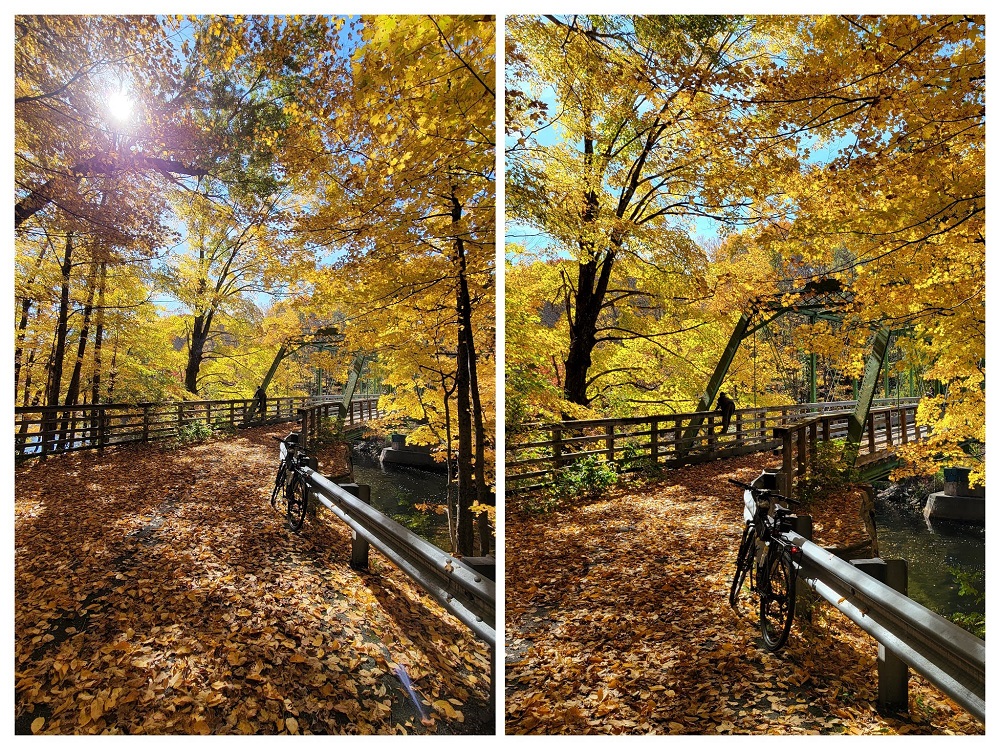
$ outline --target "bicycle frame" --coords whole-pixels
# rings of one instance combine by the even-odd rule
[[[759,597],[760,625],[765,647],[772,652],[780,650],[786,642],[794,614],[795,584],[801,552],[797,546],[785,540],[781,533],[792,529],[791,510],[775,504],[772,511],[772,500],[783,499],[791,503],[796,502],[767,490],[729,480],[747,491],[744,497],[744,516],[746,524],[737,559],[737,568],[730,590],[730,604],[738,611],[739,591],[748,577],[750,590]]]

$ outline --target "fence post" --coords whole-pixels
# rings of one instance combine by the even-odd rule
[[[886,446],[888,448],[893,446],[892,423],[892,415],[893,411],[891,408],[886,410],[884,418],[885,418]]]
[[[743,416],[743,412],[739,411],[736,414],[736,441],[738,445],[742,446],[744,439]]]
[[[901,443],[905,445],[909,441],[908,437],[907,416],[907,408],[904,406],[899,409],[900,433],[901,439]]]
[[[350,565],[353,570],[367,570],[369,565],[369,542],[352,529],[351,533],[352,543]],[[341,487],[366,504],[370,504],[371,489],[369,485],[363,484],[348,484]]]
[[[558,427],[552,427],[553,455],[556,470],[562,467],[562,430]]]
[[[797,437],[797,459],[796,476],[801,476],[805,474],[807,457],[808,457],[806,435],[806,428],[802,426],[796,429]]]
[[[714,427],[715,427],[715,412],[709,412],[707,420],[707,442],[706,447],[709,455],[713,455],[715,453],[717,440]]]
[[[875,422],[875,414],[870,412],[867,421],[869,450],[869,455],[874,455],[876,451]]]
[[[818,425],[816,421],[812,421],[809,425],[808,463],[810,467],[816,466],[817,452]]]
[[[878,648],[878,708],[881,713],[893,713],[899,711],[906,711],[908,707],[908,665],[879,643]],[[852,565],[895,590],[906,595],[908,586],[907,577],[907,564],[905,560],[885,560],[876,558],[850,561]]]
[[[659,449],[658,440],[658,420],[654,419],[651,419],[650,426],[650,452],[654,468],[658,462]]]
[[[177,426],[178,434],[183,425],[183,402],[178,402],[177,407]]]
[[[606,448],[606,457],[609,464],[614,462],[615,445],[614,436],[614,422],[606,426],[606,436],[605,440]]]
[[[104,406],[100,406],[98,412],[98,453],[102,455],[107,439],[107,423],[106,410]]]
[[[143,424],[142,441],[145,443],[149,442],[149,411],[150,403],[143,403]]]
[[[298,413],[301,423],[299,443],[302,448],[307,448],[309,441],[309,414],[307,409],[299,409]]]

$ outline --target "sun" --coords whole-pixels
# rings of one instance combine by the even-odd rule
[[[108,109],[113,118],[121,122],[125,122],[130,118],[134,104],[133,100],[126,94],[122,91],[116,91],[109,96],[107,102]]]

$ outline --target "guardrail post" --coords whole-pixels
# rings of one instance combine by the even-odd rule
[[[812,613],[818,597],[809,587],[800,585],[795,588],[795,616],[812,622]],[[813,539],[813,520],[811,515],[804,514],[790,516],[793,531],[809,541]]]
[[[495,715],[497,686],[498,680],[497,647],[495,643],[490,646],[490,659],[491,663],[490,674],[489,703],[489,710],[491,715]]]
[[[878,709],[883,714],[908,710],[908,665],[879,643],[878,648]],[[883,560],[878,558],[851,561],[852,565],[897,591],[906,595],[907,591],[907,564],[905,560]]]
[[[357,532],[351,529],[352,543],[350,565],[353,570],[367,570],[369,565],[369,552],[370,546],[367,540],[359,536]],[[371,489],[369,485],[363,484],[347,484],[341,485],[343,489],[358,498],[366,504],[370,504]]]

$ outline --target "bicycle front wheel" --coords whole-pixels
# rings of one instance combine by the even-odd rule
[[[308,489],[305,482],[296,474],[293,478],[287,492],[287,508],[286,517],[289,529],[296,532],[300,530],[303,524],[305,518],[308,500]]]
[[[732,608],[736,611],[740,612],[740,598],[749,572],[752,567],[756,541],[751,524],[747,524],[744,530],[739,549],[736,562],[736,568],[731,585],[729,600]]]
[[[765,647],[768,651],[776,652],[782,649],[787,641],[794,616],[795,598],[795,581],[791,563],[786,554],[780,552],[769,556],[762,572],[761,579],[758,583],[760,590],[760,627]]]

